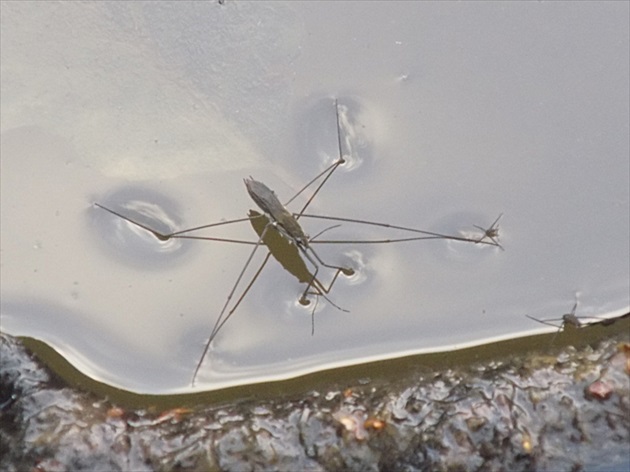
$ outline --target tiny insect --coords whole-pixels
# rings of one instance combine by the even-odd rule
[[[565,314],[558,318],[542,319],[538,319],[529,315],[525,315],[529,318],[540,323],[558,328],[551,341],[552,345],[558,334],[568,326],[574,329],[577,329],[589,324],[581,320],[595,320],[605,325],[610,324],[615,321],[594,316],[576,316],[576,312],[578,305],[577,299],[570,312]],[[558,324],[553,322],[561,322]]]
[[[481,243],[484,239],[488,238],[498,247],[502,250],[505,250],[498,241],[499,231],[498,221],[503,217],[503,213],[499,214],[499,215],[488,229],[482,227],[477,225],[472,225],[476,228],[482,231],[483,233],[482,237],[476,241]]]
[[[96,206],[149,232],[162,241],[176,238],[228,242],[254,245],[231,289],[228,294],[207,340],[193,373],[191,383],[194,386],[198,374],[213,341],[221,329],[234,313],[249,291],[272,255],[305,286],[299,300],[302,305],[310,305],[309,295],[315,296],[315,302],[311,313],[312,333],[314,329],[314,313],[320,296],[340,311],[349,311],[334,302],[329,296],[332,286],[340,275],[351,277],[355,272],[354,268],[339,266],[325,262],[313,248],[313,244],[326,244],[343,243],[366,244],[389,243],[437,239],[445,239],[501,247],[497,241],[498,229],[494,227],[501,216],[499,216],[481,239],[476,239],[427,231],[418,229],[364,220],[318,215],[306,214],[305,211],[337,168],[345,163],[341,138],[339,106],[336,99],[334,103],[337,122],[338,146],[339,158],[329,166],[312,179],[285,204],[281,203],[275,192],[263,183],[251,177],[243,179],[247,192],[263,214],[251,210],[248,217],[199,226],[167,234],[161,233],[114,210],[97,203]],[[410,237],[403,237],[353,241],[343,240],[322,240],[318,239],[323,233],[339,226],[338,224],[325,229],[312,237],[308,236],[298,221],[301,218],[316,218],[336,222],[346,222],[392,229],[410,233]],[[256,242],[194,235],[188,234],[196,231],[249,220],[259,237]],[[230,305],[254,256],[261,245],[265,245],[269,249],[261,264],[234,303]],[[312,185],[316,187],[299,212],[293,214],[285,207]],[[321,266],[335,271],[328,285],[321,282],[318,277]],[[294,252],[291,260],[302,264],[299,272],[288,267],[283,260],[287,258],[280,253]],[[274,238],[285,246],[281,250],[274,250],[270,240]],[[312,271],[305,266],[305,259],[312,267]],[[490,238],[491,242],[484,241],[486,236]]]

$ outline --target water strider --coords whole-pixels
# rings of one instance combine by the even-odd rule
[[[477,225],[473,226],[483,232],[482,238],[478,239],[478,242],[482,242],[485,238],[489,238],[494,244],[502,250],[505,250],[498,241],[499,231],[498,221],[502,218],[503,214],[502,212],[495,220],[488,229],[482,227]]]
[[[254,246],[230,291],[210,333],[193,373],[192,380],[193,385],[213,341],[221,329],[236,310],[260,274],[272,254],[284,265],[279,256],[270,250],[253,276],[229,310],[230,303],[259,247],[266,242],[268,235],[276,234],[296,250],[296,257],[304,266],[304,261],[299,257],[300,253],[313,267],[312,273],[306,269],[306,275],[296,276],[306,286],[299,300],[302,305],[309,305],[308,295],[314,295],[317,302],[319,295],[339,310],[347,311],[333,302],[327,295],[340,274],[351,277],[355,272],[353,268],[338,266],[324,262],[313,248],[313,244],[351,243],[362,244],[387,243],[433,239],[445,239],[501,247],[497,240],[498,230],[495,226],[502,215],[499,216],[488,230],[479,227],[485,234],[479,239],[473,239],[460,236],[449,235],[390,224],[340,217],[305,214],[307,208],[337,168],[345,163],[341,141],[339,106],[335,99],[334,104],[336,113],[339,157],[336,161],[312,179],[283,206],[274,191],[263,183],[252,178],[243,180],[250,196],[263,213],[251,212],[248,217],[198,226],[167,234],[159,232],[120,213],[97,203],[96,206],[149,232],[163,242],[173,238],[190,239],[249,244]],[[301,218],[315,218],[388,228],[410,233],[414,236],[405,237],[351,241],[320,240],[316,239],[324,232],[337,226],[330,227],[310,239],[297,220]],[[210,237],[187,234],[200,230],[249,220],[253,224],[259,237],[256,242],[241,240]],[[307,189],[318,181],[316,188],[298,213],[292,213],[285,207]],[[326,286],[317,278],[321,266],[335,271],[330,283]],[[487,236],[492,242],[483,241]],[[314,317],[315,305],[312,312]]]
[[[348,276],[354,275],[354,270],[350,268],[346,268],[325,263],[309,244],[309,238],[296,219],[301,215],[296,216],[288,211],[284,205],[280,202],[275,193],[263,183],[255,180],[250,175],[250,179],[244,179],[247,190],[251,198],[268,217],[269,221],[259,238],[259,243],[264,240],[264,236],[268,228],[272,226],[278,230],[282,236],[295,245],[298,249],[311,263],[315,268],[312,277],[304,291],[302,298],[304,300],[309,290],[316,280],[319,269],[317,262],[323,266],[332,269],[337,270],[337,274],[341,272]],[[339,159],[335,166],[343,164],[345,160]],[[316,263],[309,254],[309,250],[317,261]],[[329,299],[322,293],[323,297]],[[329,290],[322,290],[327,293]]]
[[[576,311],[578,306],[578,302],[577,298],[570,312],[565,314],[558,318],[538,319],[529,315],[525,315],[529,318],[542,324],[544,324],[558,328],[551,342],[553,344],[558,334],[568,326],[574,329],[581,328],[589,324],[581,320],[596,320],[604,325],[611,324],[616,321],[595,316],[576,316]],[[561,322],[558,324],[553,322]]]

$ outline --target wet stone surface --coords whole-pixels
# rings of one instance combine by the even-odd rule
[[[630,433],[630,336],[624,332],[589,347],[557,349],[554,356],[532,353],[435,373],[412,372],[396,381],[367,380],[292,397],[258,400],[244,400],[230,404],[189,406],[182,396],[182,406],[159,411],[153,407],[134,409],[117,405],[97,395],[70,388],[31,357],[19,341],[3,334],[0,338],[0,469],[7,471],[105,471],[296,470],[313,471],[336,470],[449,470],[627,470]]]

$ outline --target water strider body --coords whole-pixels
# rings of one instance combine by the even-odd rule
[[[303,230],[295,217],[285,207],[279,200],[274,191],[261,182],[254,180],[250,175],[249,179],[244,179],[247,191],[252,199],[262,211],[270,217],[270,221],[274,222],[279,230],[289,239],[304,246],[308,246],[308,237]]]
[[[316,268],[311,280],[304,291],[303,300],[310,288],[317,280],[316,276],[319,269],[318,264],[312,259],[307,251],[311,252],[320,264],[326,267],[340,271],[349,276],[354,273],[354,269],[327,264],[322,260],[309,244],[310,239],[306,234],[297,220],[293,213],[289,212],[286,208],[280,201],[273,190],[272,190],[263,183],[255,180],[250,175],[250,179],[244,179],[247,191],[252,199],[258,206],[268,217],[269,221],[268,225],[275,227],[279,232],[283,236],[290,242],[296,245],[300,251]],[[336,166],[344,163],[342,159],[335,163]],[[329,290],[321,290],[327,293]],[[321,285],[318,290],[322,289]],[[263,237],[261,233],[261,241]]]

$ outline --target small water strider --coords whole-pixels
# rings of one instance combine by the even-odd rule
[[[502,218],[503,214],[502,212],[495,220],[488,229],[482,227],[474,224],[474,227],[482,231],[483,233],[482,237],[476,241],[481,242],[486,238],[489,238],[494,244],[502,250],[505,250],[498,241],[499,231],[498,221]]]
[[[612,319],[608,319],[595,316],[576,316],[576,312],[578,305],[578,301],[577,298],[570,312],[562,315],[560,318],[538,319],[529,315],[524,315],[527,317],[537,322],[558,328],[551,341],[552,345],[557,336],[565,327],[569,326],[574,329],[581,328],[590,324],[592,324],[581,320],[598,320],[592,323],[600,323],[603,325],[607,325],[611,324],[616,320]],[[552,322],[561,322],[558,324]]]

